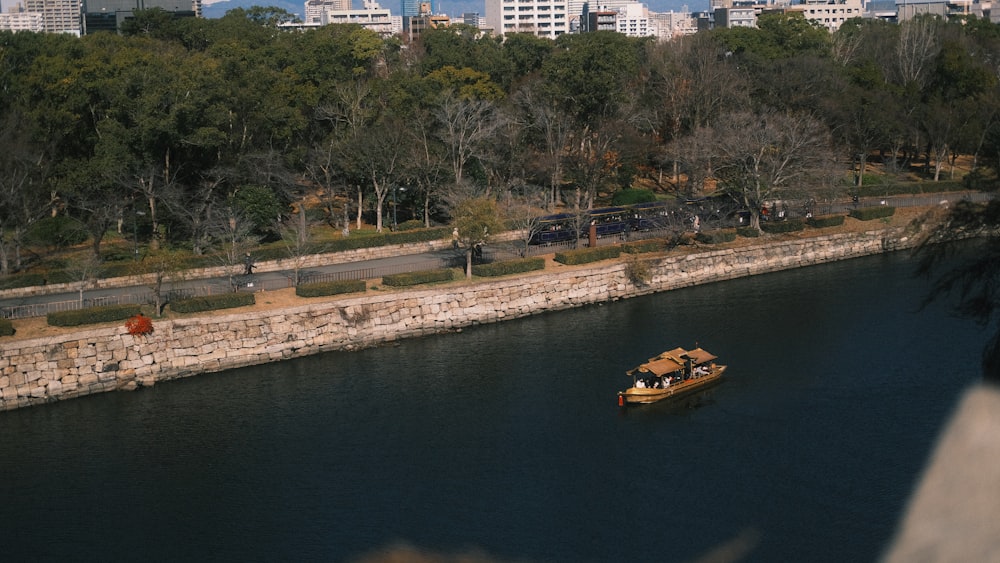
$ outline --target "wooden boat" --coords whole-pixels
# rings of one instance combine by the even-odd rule
[[[651,403],[667,399],[679,398],[704,389],[720,382],[727,366],[715,363],[716,356],[700,348],[696,348],[689,351],[682,348],[675,348],[650,359],[646,362],[626,372],[633,380],[632,388],[619,392],[619,406]]]

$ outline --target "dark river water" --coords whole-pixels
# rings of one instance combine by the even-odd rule
[[[489,559],[548,562],[690,561],[722,552],[742,561],[877,561],[890,540],[937,437],[962,391],[978,380],[978,359],[986,334],[972,323],[954,318],[943,303],[917,310],[929,282],[911,276],[913,264],[900,253],[739,280],[480,327],[353,353],[336,353],[166,383],[140,392],[108,394],[0,414],[0,558],[6,561],[349,561],[401,545],[427,554],[475,554]],[[726,382],[689,404],[617,408],[616,392],[630,381],[623,372],[660,351],[699,343],[729,365]]]

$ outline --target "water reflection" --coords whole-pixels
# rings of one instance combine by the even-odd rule
[[[875,559],[890,537],[935,437],[960,391],[973,381],[983,335],[939,306],[915,312],[926,285],[912,278],[903,256],[880,256],[522,319],[353,353],[333,353],[164,384],[138,393],[97,396],[1,415],[0,474],[5,475],[0,529],[19,530],[5,542],[10,558],[181,558],[350,560],[395,548],[430,554],[483,554],[490,559],[548,561],[691,560],[717,553],[747,554],[745,560],[857,561]],[[729,366],[727,382],[710,390],[697,408],[656,404],[620,412],[615,394],[629,383],[624,370],[665,349],[697,343],[713,351]],[[940,350],[949,350],[948,377],[942,377]]]

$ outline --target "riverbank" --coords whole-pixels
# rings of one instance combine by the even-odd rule
[[[113,390],[132,390],[176,378],[293,358],[331,350],[352,350],[401,339],[448,331],[475,325],[712,282],[906,248],[915,243],[913,222],[922,212],[913,212],[874,226],[862,224],[831,232],[827,229],[753,239],[741,239],[725,245],[683,247],[661,255],[641,257],[648,273],[637,281],[625,261],[608,261],[593,265],[569,267],[549,262],[545,270],[497,280],[471,280],[406,290],[387,290],[376,285],[362,295],[334,298],[292,299],[280,292],[260,293],[257,306],[210,315],[167,318],[154,321],[154,332],[146,336],[130,336],[122,325],[106,326],[26,337],[19,325],[17,337],[0,341],[0,411]],[[845,223],[862,223],[849,218]]]

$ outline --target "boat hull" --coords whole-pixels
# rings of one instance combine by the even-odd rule
[[[686,380],[682,382],[673,384],[664,389],[650,388],[640,388],[632,387],[619,393],[620,404],[627,405],[647,404],[684,397],[713,386],[721,382],[726,366],[717,366],[714,370],[708,374]]]

